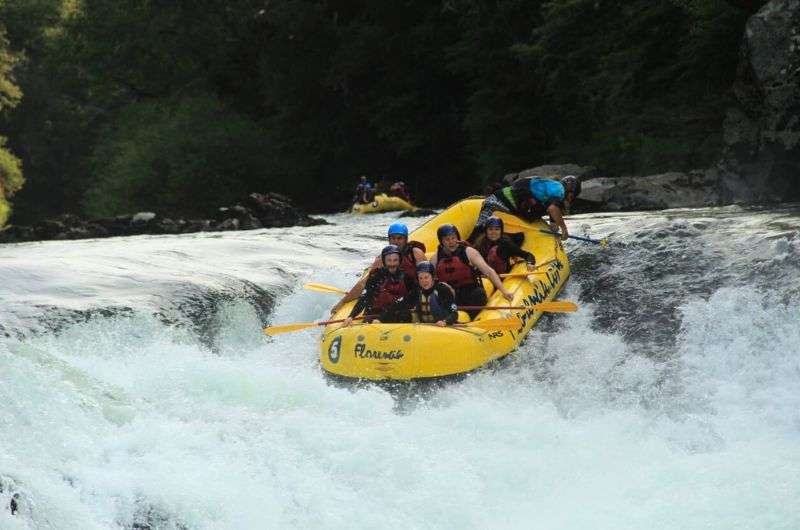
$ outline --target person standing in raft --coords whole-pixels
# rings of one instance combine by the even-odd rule
[[[492,216],[495,211],[510,213],[530,222],[540,219],[543,215],[548,214],[551,221],[551,228],[560,230],[562,240],[566,240],[569,235],[568,230],[563,218],[563,213],[565,209],[565,187],[562,182],[534,177],[527,177],[516,180],[511,186],[504,187],[485,199],[481,209],[473,236],[477,236],[476,232],[482,230],[488,218]],[[580,191],[579,183],[573,189],[572,196],[573,200]]]
[[[389,226],[387,235],[389,244],[397,246],[400,250],[401,254],[401,261],[400,266],[407,276],[411,278],[415,281],[416,277],[416,263],[426,260],[425,253],[425,245],[420,242],[408,240],[409,232],[406,224],[399,223],[394,223]],[[363,277],[331,310],[331,314],[335,313],[347,302],[357,299],[365,287],[369,277]],[[371,273],[381,268],[383,264],[381,256],[377,256],[370,266]]]
[[[494,216],[488,218],[484,225],[484,233],[477,237],[475,247],[491,268],[499,274],[507,273],[511,268],[510,258],[517,257],[525,260],[530,271],[536,263],[534,255],[522,249],[508,236],[504,234],[504,225],[502,219]]]
[[[479,252],[460,239],[460,235],[457,228],[451,224],[446,224],[439,227],[437,231],[437,236],[440,243],[437,251],[431,260],[439,280],[446,283],[454,288],[456,305],[484,306],[489,300],[477,273],[476,268],[493,282],[495,286],[509,302],[513,299],[513,294],[505,288],[497,273],[488,265]],[[480,310],[470,310],[469,314],[472,319],[478,314]]]
[[[411,318],[408,309],[399,312],[394,305],[398,300],[403,299],[413,292],[416,286],[412,278],[406,275],[400,267],[401,257],[401,250],[396,245],[389,245],[382,250],[381,255],[383,267],[370,273],[364,290],[343,324],[345,326],[351,325],[354,318],[364,311],[366,315],[379,315],[379,318],[373,318],[365,319],[365,322],[410,322]]]

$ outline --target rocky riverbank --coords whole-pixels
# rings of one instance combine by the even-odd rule
[[[43,240],[66,240],[150,234],[177,234],[197,232],[225,231],[294,226],[309,226],[327,223],[322,219],[311,217],[295,206],[289,198],[277,193],[252,193],[233,206],[220,208],[208,219],[185,219],[180,217],[160,215],[153,212],[144,212],[107,219],[85,219],[69,213],[28,226],[11,225],[0,231],[0,243],[10,243]]]

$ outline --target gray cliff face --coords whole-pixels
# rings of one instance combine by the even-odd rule
[[[719,169],[722,199],[726,202],[734,201],[751,202],[789,200],[800,200],[800,0],[771,0],[747,21],[742,47],[742,58],[734,91],[735,105],[727,111],[724,127],[725,147]]]

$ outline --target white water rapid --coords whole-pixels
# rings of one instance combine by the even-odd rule
[[[330,383],[318,369],[318,329],[266,338],[262,326],[324,318],[335,297],[300,289],[309,280],[347,287],[384,243],[385,228],[397,215],[327,217],[334,226],[0,245],[0,529],[534,529],[798,529],[800,518],[800,208],[768,210],[730,208],[574,216],[568,221],[574,234],[591,225],[593,237],[610,236],[607,249],[568,242],[574,273],[561,297],[579,302],[580,312],[544,318],[521,349],[507,361],[457,382],[390,390],[374,386],[344,387]]]

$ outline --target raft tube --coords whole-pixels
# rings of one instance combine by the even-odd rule
[[[394,196],[389,196],[385,194],[380,194],[375,196],[373,201],[369,203],[357,203],[352,206],[352,213],[366,214],[371,213],[377,213],[407,210],[415,210],[416,208],[404,199]]]
[[[321,336],[320,360],[323,371],[341,378],[375,380],[412,380],[444,377],[467,373],[512,353],[526,337],[543,313],[532,309],[524,310],[485,310],[479,313],[475,320],[487,320],[513,316],[520,317],[521,325],[517,330],[486,330],[462,327],[440,327],[430,324],[356,324],[346,328],[338,324],[326,326]],[[570,275],[569,261],[559,239],[540,232],[549,228],[542,220],[530,224],[520,220],[518,224],[525,229],[508,229],[507,233],[524,232],[525,238],[522,247],[535,255],[537,264],[550,263],[536,270],[545,273],[519,278],[506,278],[503,285],[515,295],[510,303],[498,292],[490,292],[488,306],[531,306],[542,301],[554,300]],[[433,255],[438,245],[435,230],[444,223],[455,224],[464,238],[472,232],[482,203],[482,199],[467,199],[452,205],[411,233],[410,240],[423,242]],[[352,301],[344,305],[332,318],[346,318],[356,302]],[[509,272],[515,273],[527,271],[524,263],[516,263]]]

